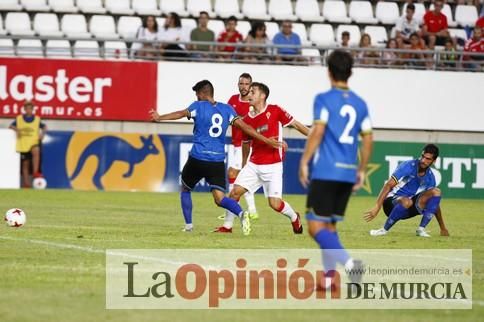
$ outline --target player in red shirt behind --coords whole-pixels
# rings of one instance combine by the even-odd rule
[[[242,167],[242,136],[243,132],[234,126],[232,129],[232,146],[229,147],[228,168],[229,191],[232,190],[235,180]],[[232,106],[239,117],[245,117],[249,112],[250,108],[250,104],[248,100],[249,91],[252,80],[251,74],[244,73],[239,76],[238,85],[239,94],[235,94],[229,99],[228,104]],[[258,216],[253,193],[247,191],[244,195],[247,205],[250,219],[257,219]],[[225,218],[225,213],[222,217],[221,219]]]
[[[300,219],[300,215],[292,209],[289,203],[282,200],[283,156],[283,149],[266,148],[257,141],[250,141],[252,150],[249,161],[245,164],[247,160],[249,152],[248,143],[248,139],[244,134],[243,156],[244,166],[238,175],[234,187],[231,191],[229,197],[233,199],[237,200],[248,191],[254,193],[262,186],[266,197],[271,208],[287,217],[291,220],[292,227],[294,234],[301,234],[303,230]],[[251,86],[248,98],[250,103],[253,108],[243,120],[261,134],[268,138],[274,138],[279,141],[282,141],[282,127],[290,126],[294,128],[304,135],[308,135],[309,129],[301,123],[293,118],[289,113],[277,105],[266,104],[266,101],[269,95],[269,89],[265,84],[253,82]],[[227,211],[223,229],[220,227],[215,231],[220,232],[232,232],[233,221],[235,216]]]

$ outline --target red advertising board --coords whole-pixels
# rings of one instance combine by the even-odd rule
[[[142,121],[147,120],[149,109],[156,107],[157,64],[152,62],[128,62],[71,60],[0,58],[0,117],[13,117],[19,114],[25,100],[30,99],[34,101],[36,115],[49,119],[101,120]]]

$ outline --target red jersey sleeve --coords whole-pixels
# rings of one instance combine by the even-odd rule
[[[441,15],[443,20],[442,27],[444,29],[448,29],[448,24],[447,17],[443,14]]]
[[[293,122],[294,119],[292,115],[287,112],[286,110],[281,107],[276,105],[275,107],[276,107],[278,114],[278,121],[283,125],[281,126],[285,127],[289,125]]]

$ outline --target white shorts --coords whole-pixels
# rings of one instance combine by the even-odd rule
[[[240,172],[235,181],[235,185],[240,185],[251,193],[255,193],[262,185],[265,197],[269,197],[282,198],[283,163],[279,162],[274,164],[258,165],[251,162],[248,162]]]
[[[228,148],[228,167],[235,168],[233,169],[240,170],[242,167],[242,146],[235,147],[234,145],[229,145]]]

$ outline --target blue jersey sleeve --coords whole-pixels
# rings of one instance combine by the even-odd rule
[[[325,105],[324,98],[321,96],[323,95],[319,95],[315,97],[313,109],[313,114],[314,123],[320,123],[325,124],[328,122],[329,116],[329,112]]]
[[[229,120],[229,124],[232,125],[234,121],[238,118],[239,118],[238,114],[235,112],[234,108],[230,105],[226,104],[228,113]]]
[[[398,183],[400,180],[402,178],[411,174],[413,170],[413,168],[412,164],[414,161],[415,160],[410,160],[402,163],[401,163],[393,173],[391,177]]]
[[[198,101],[194,101],[188,108],[189,114],[189,118],[196,118],[197,112],[199,108],[200,105]]]
[[[431,189],[436,187],[436,182],[434,174],[433,175],[432,170],[428,170],[430,171],[429,176],[428,185],[427,189]]]

